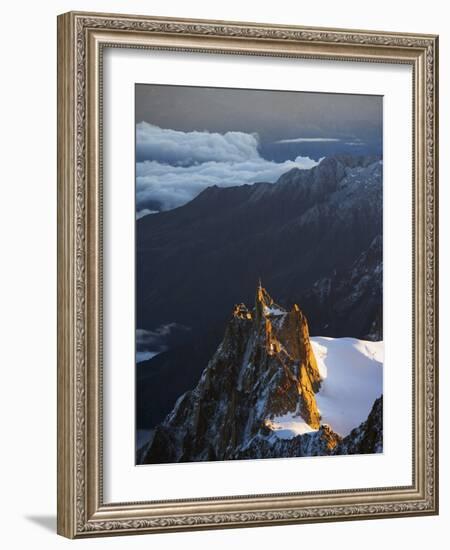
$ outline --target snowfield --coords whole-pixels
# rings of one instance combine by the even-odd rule
[[[351,338],[310,337],[311,342],[322,380],[321,387],[316,396],[317,405],[322,417],[321,424],[327,424],[336,432],[344,437],[366,420],[376,399],[383,393],[383,355],[384,349],[382,341],[374,342]],[[295,412],[265,420],[266,424],[279,439],[290,439],[298,435],[315,431]]]
[[[349,434],[351,430],[366,420],[375,400],[383,393],[383,370],[384,350],[383,341],[374,342],[348,338],[312,337],[311,341],[321,376],[323,380],[320,390],[316,395],[317,404],[322,417],[322,423],[331,425],[332,429],[344,437]]]
[[[303,435],[303,434],[317,431],[309,426],[297,413],[288,413],[281,416],[277,416],[272,419],[267,419],[265,422],[266,427],[270,428],[279,439],[290,439],[298,435]]]

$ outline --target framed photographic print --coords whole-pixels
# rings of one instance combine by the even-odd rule
[[[438,510],[437,383],[437,36],[70,12],[58,17],[58,533],[75,537],[436,514]]]

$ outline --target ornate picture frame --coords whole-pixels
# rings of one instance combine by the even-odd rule
[[[262,24],[71,12],[58,16],[58,533],[69,538],[214,528],[222,528],[438,514],[438,279],[437,275],[438,249],[438,36]],[[223,54],[399,64],[411,66],[413,83],[412,125],[413,129],[412,174],[413,327],[412,420],[412,484],[403,486],[264,494],[229,497],[154,500],[150,490],[146,502],[104,502],[103,451],[103,225],[102,221],[103,195],[102,117],[103,55],[105,48],[123,48]]]

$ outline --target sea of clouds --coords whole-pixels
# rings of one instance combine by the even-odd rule
[[[141,121],[136,128],[136,193],[137,217],[156,212],[154,205],[158,204],[160,210],[169,210],[182,205],[191,200],[207,187],[213,185],[228,187],[261,181],[274,182],[284,173],[293,168],[308,169],[319,163],[308,157],[298,157],[294,160],[279,162],[270,161],[260,156],[258,149],[259,139],[257,134],[232,131],[223,134],[206,131],[198,131],[186,132],[163,128]]]

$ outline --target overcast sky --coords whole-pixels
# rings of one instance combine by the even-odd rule
[[[206,187],[213,184],[226,186],[261,181],[275,182],[280,175],[293,167],[310,168],[322,158],[336,154],[382,154],[382,96],[210,88],[138,84],[136,88],[136,142],[137,206],[138,216],[155,211],[177,207],[190,200]]]

